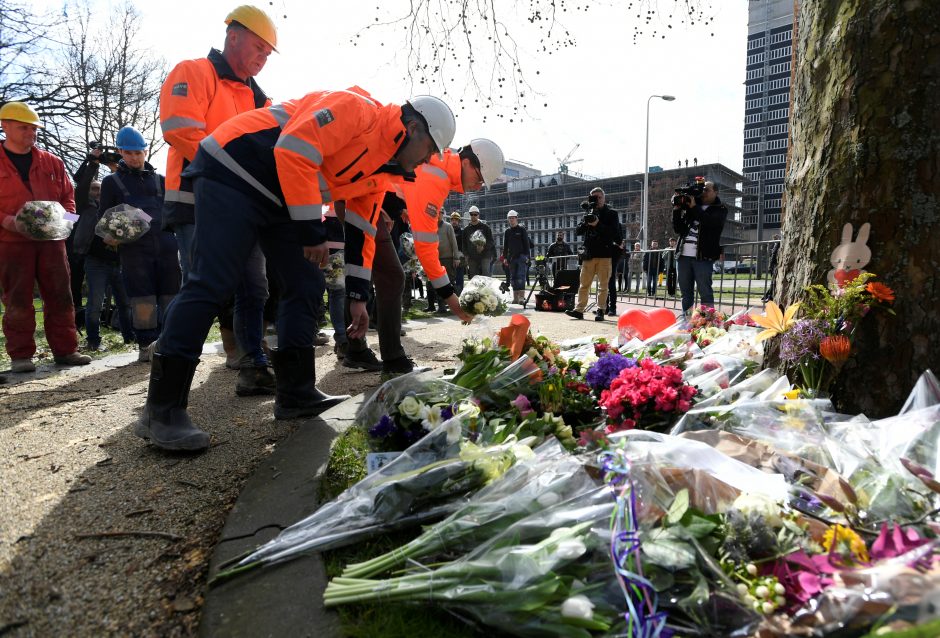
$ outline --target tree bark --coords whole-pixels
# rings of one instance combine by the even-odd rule
[[[794,60],[791,119],[791,148],[787,174],[784,236],[777,282],[784,303],[798,301],[806,285],[825,282],[832,250],[840,243],[843,224],[851,222],[856,234],[863,223],[871,223],[869,245],[872,257],[865,269],[896,291],[895,316],[877,312],[868,315],[856,331],[854,352],[832,389],[839,409],[878,418],[896,413],[923,370],[940,363],[940,290],[937,275],[940,246],[940,42],[940,3],[935,0],[809,0],[800,3]]]

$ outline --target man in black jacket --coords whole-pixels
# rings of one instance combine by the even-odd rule
[[[611,243],[609,247],[611,264],[610,273],[608,280],[608,295],[606,304],[603,308],[609,316],[617,316],[616,269],[624,251],[624,231],[618,212],[607,204],[605,192],[599,187],[595,187],[590,193],[590,197],[596,197],[596,204],[593,210],[600,220],[600,224],[608,229],[611,234]]]
[[[556,241],[548,247],[546,255],[551,261],[552,278],[556,276],[559,270],[563,270],[567,265],[567,259],[558,259],[561,257],[566,257],[573,254],[571,247],[564,240],[565,235],[563,231],[558,231],[556,235]]]
[[[655,297],[656,295],[659,275],[663,272],[663,266],[662,257],[657,240],[652,240],[650,246],[650,251],[646,252],[643,257],[644,272],[646,273],[646,280],[647,296]]]
[[[598,302],[595,321],[603,321],[608,301],[608,290],[612,264],[612,256],[618,248],[617,228],[612,224],[610,215],[601,216],[590,210],[576,229],[576,235],[584,237],[582,260],[577,305],[575,309],[566,311],[567,316],[577,319],[583,319],[583,313],[586,308],[591,287],[594,279],[598,278]]]
[[[678,257],[678,281],[682,296],[682,304],[683,316],[687,316],[694,299],[694,289],[697,285],[701,303],[710,306],[714,304],[712,285],[713,262],[721,256],[720,236],[728,213],[727,208],[721,203],[716,185],[712,182],[705,182],[702,195],[691,201],[674,198],[673,219],[673,227],[679,238],[676,253]]]

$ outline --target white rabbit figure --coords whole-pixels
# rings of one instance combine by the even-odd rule
[[[846,223],[843,228],[841,242],[831,253],[831,262],[833,269],[828,272],[827,279],[831,286],[843,285],[853,280],[864,271],[864,267],[871,261],[871,251],[867,244],[870,231],[870,224],[866,222],[860,228],[856,240],[852,242],[853,228],[851,223]]]

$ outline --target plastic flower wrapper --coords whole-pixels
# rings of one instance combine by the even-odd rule
[[[462,410],[468,418],[472,416],[462,406],[469,402],[471,391],[443,380],[433,371],[411,373],[394,378],[384,383],[359,407],[355,421],[368,429],[375,448],[386,450],[402,450],[424,436],[432,427],[454,416],[455,412]]]
[[[763,341],[757,343],[756,338],[759,333],[759,328],[740,325],[731,325],[725,335],[715,340],[709,345],[703,348],[703,356],[729,356],[752,364],[755,368],[760,367],[763,361],[764,347]]]
[[[95,234],[105,240],[110,240],[119,244],[124,244],[136,241],[150,230],[151,217],[143,211],[128,204],[121,204],[105,210],[95,227]]]
[[[20,208],[14,219],[15,229],[20,233],[35,240],[60,240],[65,239],[70,235],[76,216],[66,212],[60,203],[55,201],[28,201]]]
[[[393,569],[406,562],[462,553],[470,550],[518,520],[554,504],[578,498],[598,487],[599,482],[585,470],[585,458],[571,455],[564,450],[555,439],[550,439],[537,448],[533,460],[516,464],[501,477],[472,496],[466,504],[444,520],[424,529],[422,534],[410,542],[383,555],[364,562],[347,566],[342,575],[346,577],[365,578]]]
[[[466,312],[473,315],[498,316],[505,314],[508,307],[509,295],[500,291],[500,282],[494,278],[478,275],[466,282],[459,298],[460,307]]]
[[[216,579],[224,579],[249,569],[290,559],[301,554],[346,546],[391,530],[405,529],[446,516],[463,505],[470,494],[498,478],[518,461],[530,458],[533,454],[526,441],[511,440],[502,445],[480,447],[461,438],[459,417],[432,431],[393,460],[346,490],[306,518],[285,529],[275,538],[240,560],[238,566],[218,575]],[[453,431],[454,424],[458,428],[456,437]]]
[[[858,495],[857,511],[847,511],[846,515],[863,517],[869,525],[884,520],[914,520],[926,512],[927,504],[923,494],[911,489],[913,483],[899,471],[881,463],[867,447],[831,435],[823,414],[829,402],[818,400],[782,400],[742,400],[728,406],[693,408],[672,431],[673,435],[706,427],[728,431],[770,445],[775,449],[833,470],[846,479]],[[845,424],[845,430],[857,429],[859,424]]]
[[[776,495],[787,493],[782,477],[764,474],[699,443],[658,434],[634,431],[611,436],[612,449],[603,455],[610,485],[616,490],[618,505],[614,531],[615,544],[612,553],[630,610],[627,636],[690,635],[724,636],[749,635],[760,619],[719,560],[721,543],[725,540],[722,517],[741,496],[741,489],[723,481],[725,477],[739,486],[754,486],[753,496],[773,502]]]
[[[374,580],[339,577],[332,580],[323,594],[326,607],[370,601],[430,603],[511,635],[581,637],[615,634],[623,627],[623,599],[613,577],[609,555],[610,538],[609,520],[615,506],[608,487],[602,486],[575,498],[546,507],[498,531],[464,556],[453,561],[385,580]]]
[[[323,271],[326,286],[333,290],[343,289],[345,285],[345,264],[344,251],[339,250],[330,254],[326,266]]]
[[[899,415],[940,404],[940,382],[931,370],[926,370],[919,378],[900,411]]]
[[[478,252],[482,252],[486,245],[487,241],[485,234],[480,230],[476,230],[470,235],[469,239],[470,241]]]

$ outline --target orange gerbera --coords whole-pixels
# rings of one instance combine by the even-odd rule
[[[836,335],[832,336],[827,336],[821,340],[819,347],[822,356],[833,365],[841,364],[847,360],[851,351],[851,343],[848,337],[841,335]]]
[[[895,299],[895,293],[891,288],[879,282],[868,282],[865,289],[871,294],[874,299],[880,302],[892,303]]]

